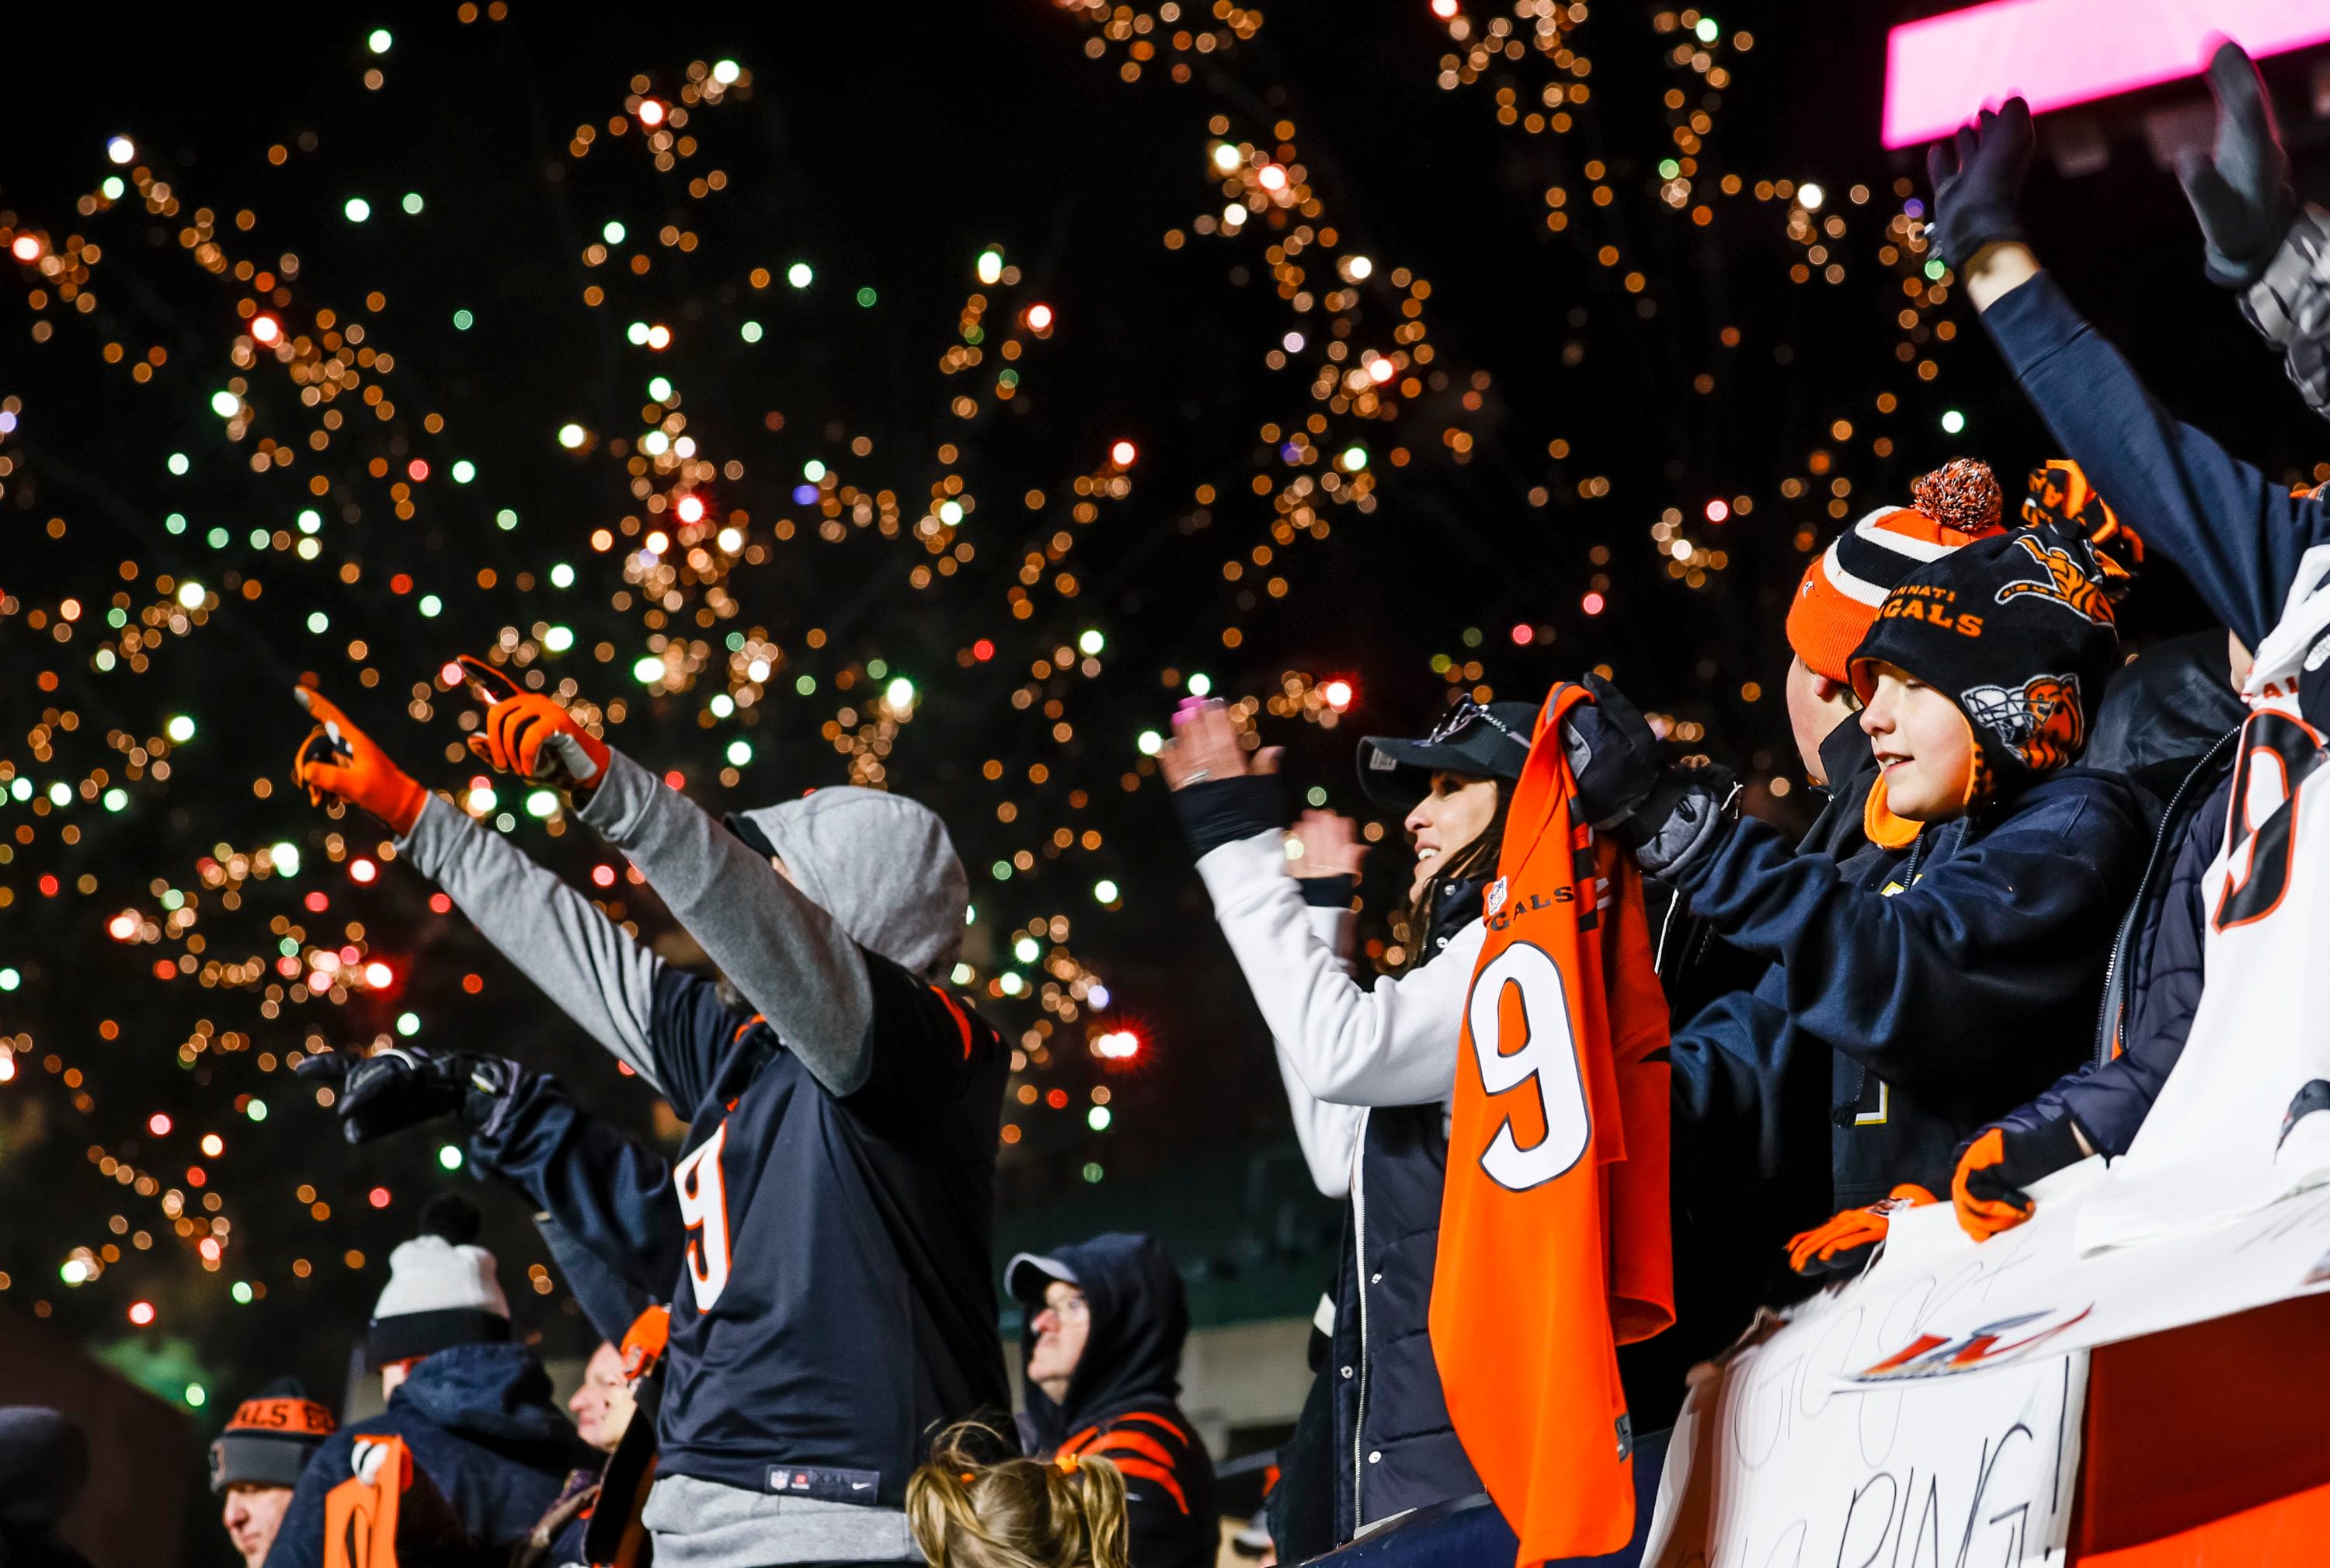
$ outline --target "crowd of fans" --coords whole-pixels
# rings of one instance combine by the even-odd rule
[[[603,1337],[565,1413],[511,1319],[472,1207],[440,1198],[395,1255],[365,1342],[386,1405],[346,1425],[291,1384],[245,1400],[211,1449],[226,1530],[251,1568],[481,1561],[723,1567],[920,1561],[972,1568],[1195,1568],[1222,1545],[1213,1466],[1177,1395],[1189,1315],[1179,1274],[1153,1239],[1113,1233],[1011,1259],[999,1283],[1025,1308],[1024,1414],[1010,1418],[990,1242],[997,1125],[1009,1050],[944,978],[954,965],[968,885],[942,823],[909,798],[846,787],[716,821],[540,695],[471,663],[485,763],[565,790],[581,821],[622,852],[723,974],[718,982],[666,964],[510,843],[423,789],[318,692],[296,773],[313,796],[365,809],[546,997],[664,1099],[688,1129],[676,1163],[584,1114],[554,1079],[500,1056],[395,1048],[305,1061],[354,1143],[451,1117],[467,1128],[475,1167],[539,1210],[571,1286]],[[1656,891],[1659,975],[1672,1012],[1674,1327],[1620,1355],[1639,1464],[1657,1465],[1692,1364],[1719,1354],[1764,1308],[1863,1267],[1901,1207],[1947,1201],[1977,1242],[2029,1218],[2033,1183],[2082,1158],[2124,1153],[2182,1049],[2205,979],[2202,873],[2227,842],[2248,654],[2281,617],[2304,554],[2330,538],[2322,500],[2276,483],[2163,410],[2031,251],[2017,210],[2033,132],[2018,99],[1934,151],[1934,241],[2067,458],[2035,473],[2016,516],[1986,465],[1957,460],[1842,532],[1808,568],[1787,617],[1786,704],[1804,770],[1827,805],[1800,840],[1740,811],[1728,770],[1674,764],[1632,701],[1599,677],[1558,728],[1578,817],[1624,846]],[[1229,951],[1268,1027],[1302,1148],[1320,1192],[1348,1203],[1341,1254],[1316,1323],[1313,1390],[1278,1458],[1267,1530],[1279,1561],[1300,1562],[1482,1490],[1449,1415],[1428,1330],[1458,1048],[1511,798],[1539,725],[1535,704],[1457,701],[1423,738],[1362,741],[1359,776],[1370,800],[1402,816],[1416,861],[1385,973],[1354,963],[1359,839],[1349,818],[1314,810],[1289,827],[1280,763],[1217,702],[1184,703],[1159,761]],[[2317,411],[2330,411],[2330,215],[2298,204],[2253,66],[2230,44],[2211,63],[2218,142],[2183,168],[2208,260]],[[2183,570],[2225,629],[2124,659],[2114,609],[2135,565]],[[70,1474],[70,1428],[0,1412],[0,1473]],[[62,1507],[0,1523],[32,1553]]]

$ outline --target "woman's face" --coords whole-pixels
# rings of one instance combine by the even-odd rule
[[[1417,899],[1441,865],[1480,837],[1494,817],[1498,801],[1495,780],[1440,770],[1433,775],[1428,792],[1408,814],[1403,824],[1416,845],[1416,860],[1410,897]]]

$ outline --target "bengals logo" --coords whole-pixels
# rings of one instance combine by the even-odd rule
[[[2003,606],[2020,596],[2033,594],[2060,604],[2094,624],[2109,627],[2115,624],[2114,611],[2104,591],[2063,547],[2043,543],[2029,534],[2016,538],[2015,543],[2044,569],[2045,578],[2011,581],[1998,590],[1994,600]]]
[[[2080,750],[2084,737],[2077,675],[2040,675],[2015,690],[1997,685],[1977,685],[1961,693],[1960,704],[1972,719],[1997,734],[2001,743],[2032,772],[2042,772],[2070,763]]]

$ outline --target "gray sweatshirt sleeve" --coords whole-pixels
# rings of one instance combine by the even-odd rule
[[[611,751],[606,775],[581,813],[582,819],[628,856],[680,922],[822,1086],[840,1097],[862,1088],[871,1069],[868,1034],[873,1010],[871,986],[862,951],[825,911],[800,893],[762,856],[679,792],[669,789],[620,752]]]
[[[658,1070],[649,1033],[655,978],[662,961],[610,921],[591,902],[527,857],[504,837],[480,826],[440,798],[431,795],[398,850],[440,886],[484,935],[573,1019],[661,1093],[668,1092]]]

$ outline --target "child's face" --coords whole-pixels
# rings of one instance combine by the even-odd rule
[[[1894,814],[1915,822],[1949,820],[1963,811],[1974,762],[1974,740],[1963,713],[1949,698],[1894,666],[1880,662],[1871,666],[1876,681],[1860,721],[1886,780],[1887,804]]]

